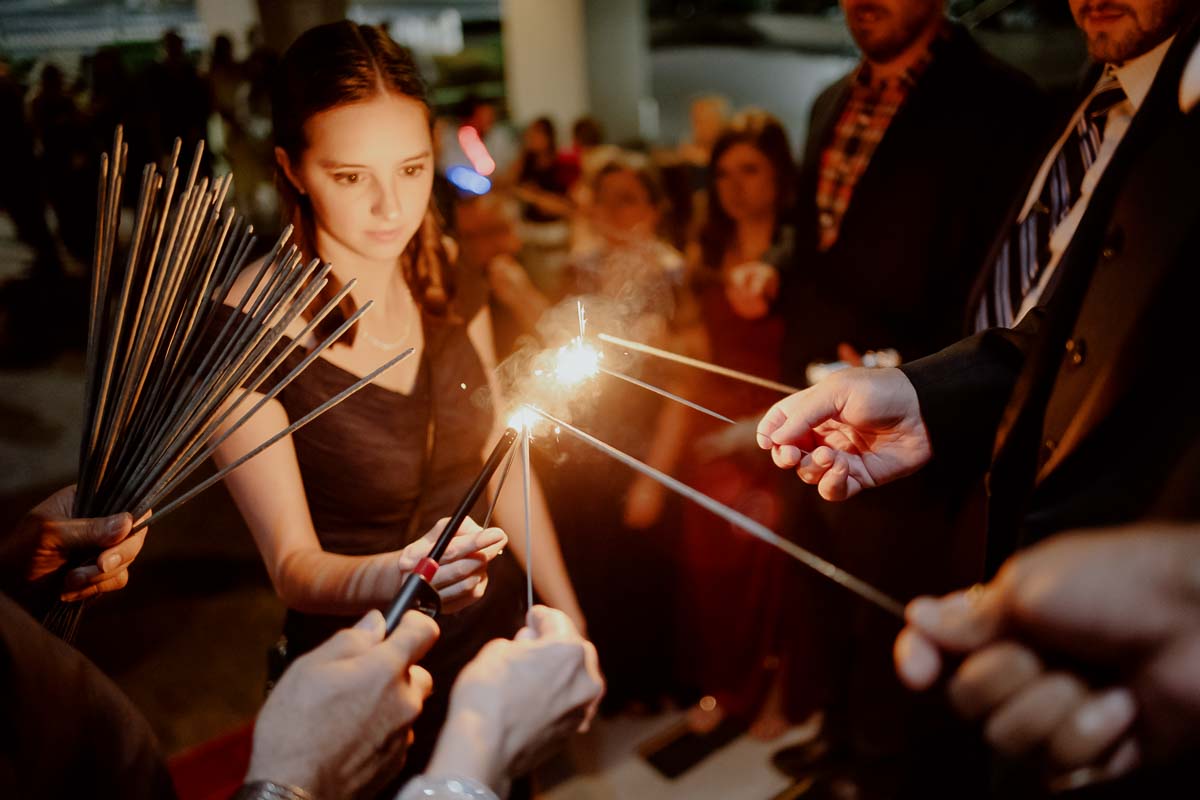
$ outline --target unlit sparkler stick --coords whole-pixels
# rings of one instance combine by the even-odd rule
[[[516,453],[516,447],[510,450],[499,478],[494,495],[491,501],[483,523],[483,528],[488,528],[493,517],[495,509],[506,481]]]
[[[533,605],[533,583],[532,579],[533,561],[530,514],[531,502],[531,479],[529,445],[531,425],[525,425],[521,439],[523,476],[524,510],[527,586],[527,609],[531,609]]]
[[[602,333],[597,337],[608,343],[703,370],[726,377],[786,394],[794,394],[802,390],[799,388],[693,358],[632,341]]]
[[[592,446],[710,511],[740,529],[779,549],[823,575],[904,621],[904,605],[873,586],[772,531],[762,524],[623,452],[558,418],[532,405],[526,405],[529,409]]]
[[[736,424],[735,420],[684,398],[666,390],[627,375],[599,366],[597,371],[630,383],[691,408],[728,424]]]

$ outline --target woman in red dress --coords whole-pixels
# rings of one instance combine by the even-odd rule
[[[776,738],[787,729],[780,658],[785,587],[796,582],[793,563],[778,551],[690,503],[684,510],[682,542],[683,579],[684,669],[705,697],[688,718],[700,732],[731,716],[751,722],[751,734],[762,739]],[[736,312],[747,301],[727,279],[732,267],[761,259],[769,248],[785,246],[791,232],[784,223],[793,193],[794,168],[787,136],[779,122],[763,112],[747,112],[734,118],[714,145],[708,183],[707,214],[689,254],[698,303],[696,347],[711,362],[766,378],[777,378],[781,368],[783,321],[776,312],[749,321]],[[683,472],[690,485],[777,531],[783,526],[783,508],[777,482],[778,471],[754,449],[754,422],[779,396],[769,390],[707,374],[698,380],[692,394],[717,411],[741,422],[734,427],[703,417],[691,417],[692,450]]]

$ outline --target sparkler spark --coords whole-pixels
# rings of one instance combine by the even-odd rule
[[[523,405],[514,410],[507,420],[506,426],[519,432],[523,432],[532,428],[534,424],[540,420],[540,417],[527,406]]]
[[[577,337],[568,344],[559,349],[555,355],[554,370],[555,377],[562,385],[571,386],[580,383],[599,374],[601,354],[596,348],[586,343],[581,337]]]

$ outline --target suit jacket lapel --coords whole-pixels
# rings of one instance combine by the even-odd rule
[[[1124,324],[1131,333],[1089,386],[1083,402],[1078,405],[1054,453],[1038,474],[1039,481],[1062,464],[1103,420],[1132,384],[1127,376],[1138,367],[1138,350],[1146,344],[1143,333],[1153,321],[1146,316],[1152,314],[1155,301],[1168,289],[1169,271],[1177,263],[1173,255],[1196,223],[1197,213],[1189,206],[1177,208],[1144,207],[1145,214],[1159,215],[1162,224],[1155,229],[1154,250],[1157,256],[1130,263],[1115,277],[1121,281],[1122,314],[1111,324]],[[1182,114],[1172,110],[1158,119],[1159,127],[1175,125],[1166,138],[1156,138],[1135,168],[1146,171],[1148,184],[1138,194],[1166,201],[1193,196],[1200,181],[1200,163],[1185,156],[1196,140],[1196,123],[1182,124]],[[1097,308],[1089,314],[1086,296],[1080,319],[1087,315],[1092,319],[1106,310]],[[1105,297],[1115,296],[1110,290]]]
[[[1190,52],[1195,42],[1195,36],[1180,35],[1168,52],[1145,101],[1122,140],[1091,198],[1086,212],[1058,267],[1060,289],[1069,294],[1071,290],[1062,284],[1066,274],[1080,270],[1088,272],[1075,282],[1080,300],[1060,304],[1053,296],[1049,301],[1058,307],[1057,313],[1070,315],[1072,327],[1086,295],[1087,287],[1112,211],[1113,202],[1125,183],[1130,164],[1141,151],[1147,139],[1159,131],[1173,115],[1177,115],[1177,89],[1182,62]],[[1062,364],[1060,336],[1047,335],[1031,355],[1023,377],[1018,383],[999,430],[994,450],[994,460],[999,460],[1011,437],[1031,410],[1026,408],[1041,380],[1053,380],[1058,371],[1048,367]],[[1082,434],[1099,418],[1098,394],[1088,392],[1092,402],[1080,406],[1080,413],[1091,412],[1091,423],[1069,426],[1078,432],[1072,439],[1077,446]],[[1060,445],[1039,475],[1044,476],[1051,468],[1061,463],[1073,448]],[[1141,272],[1129,276],[1131,281],[1154,281],[1158,277]],[[1137,294],[1147,301],[1152,293],[1143,287]]]

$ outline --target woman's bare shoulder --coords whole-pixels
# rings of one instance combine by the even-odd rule
[[[269,266],[269,256],[263,256],[244,267],[235,279],[224,300],[224,305],[244,311],[252,308],[268,282],[268,276],[264,275],[260,276],[265,268]],[[286,334],[293,337],[299,336],[306,326],[306,316],[300,316],[292,320],[287,329]],[[313,334],[309,333],[305,338],[305,346],[311,344]]]
[[[268,257],[264,255],[244,267],[235,279],[224,300],[225,304],[234,307],[242,307],[246,301],[255,299],[262,290],[263,281],[257,281],[259,275],[267,264]]]

